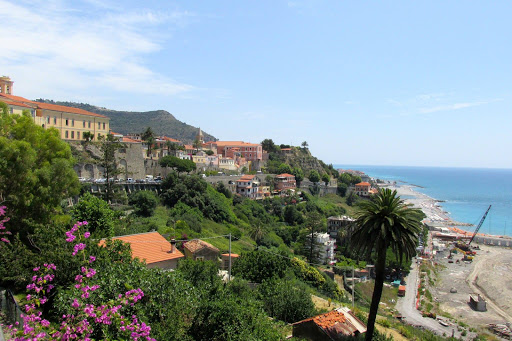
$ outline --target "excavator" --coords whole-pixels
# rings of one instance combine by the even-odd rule
[[[492,205],[489,205],[488,209],[487,209],[476,228],[471,238],[467,244],[462,241],[455,243],[455,247],[454,250],[464,254],[463,260],[467,261],[471,261],[473,260],[473,256],[476,255],[476,251],[471,250],[470,246],[475,237],[483,224],[489,211],[490,211]]]

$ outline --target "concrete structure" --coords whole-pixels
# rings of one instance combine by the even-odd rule
[[[108,117],[77,108],[33,101],[27,99],[22,97],[13,95],[12,86],[12,82],[8,76],[0,77],[0,100],[8,105],[12,114],[21,114],[26,109],[32,117],[35,123],[45,128],[56,128],[59,132],[60,137],[65,140],[72,141],[81,141],[85,140],[83,136],[85,132],[91,133],[95,140],[102,136],[106,136],[110,130]]]
[[[487,310],[486,307],[486,302],[478,293],[477,295],[471,294],[469,298],[470,299],[468,303],[474,310],[483,312]]]
[[[356,220],[347,216],[332,216],[327,218],[327,227],[329,235],[334,238],[338,236],[338,231],[342,229],[349,229],[351,226],[355,221]]]
[[[301,340],[328,341],[335,341],[344,339],[348,336],[356,336],[366,332],[366,327],[363,322],[358,319],[348,308],[342,307],[327,313],[303,320],[292,324],[293,327],[292,336]]]
[[[208,243],[204,241],[196,239],[194,240],[188,241],[184,243],[184,250],[186,258],[197,260],[203,260],[218,261],[220,253],[219,249]]]
[[[355,188],[354,191],[356,195],[364,197],[368,197],[370,194],[371,184],[367,182],[361,182],[357,184],[355,184]]]
[[[132,251],[132,258],[137,258],[145,262],[148,268],[158,268],[166,270],[176,269],[177,267],[178,260],[183,259],[184,255],[177,249],[174,242],[169,242],[157,232],[151,232],[147,233],[143,233],[116,237],[112,238],[114,240],[120,240],[125,243],[129,244]],[[102,239],[99,244],[101,246],[105,245],[106,240]]]

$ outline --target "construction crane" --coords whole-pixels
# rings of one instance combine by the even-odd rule
[[[491,208],[492,205],[489,205],[488,209],[486,211],[480,221],[472,237],[467,245],[468,245],[468,248],[475,237],[479,230],[483,224],[484,220],[485,220],[488,213]]]
[[[461,242],[455,243],[455,249],[453,250],[460,249],[457,251],[464,251],[462,252],[466,255],[465,257],[473,255],[477,254],[476,253],[470,249],[470,245],[473,240],[481,227],[492,205],[490,205],[484,214],[476,228],[468,244]],[[470,260],[472,259],[467,259]]]

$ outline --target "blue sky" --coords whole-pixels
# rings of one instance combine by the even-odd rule
[[[312,153],[328,163],[341,164],[483,167],[512,167],[512,142],[511,133],[512,55],[510,15],[512,6],[511,2],[437,1],[421,2],[319,1],[143,1],[78,1],[0,0],[0,45],[4,51],[0,57],[0,72],[15,80],[14,93],[23,97],[80,101],[119,110],[167,110],[184,122],[197,126],[220,139],[258,142],[268,137],[279,143],[299,145],[304,140],[308,142]]]

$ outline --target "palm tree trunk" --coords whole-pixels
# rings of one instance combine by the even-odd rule
[[[376,318],[383,289],[384,278],[385,274],[385,267],[386,255],[387,247],[383,247],[378,249],[377,262],[375,269],[376,273],[375,283],[372,298],[368,320],[366,336],[366,340],[368,341],[372,340]]]

